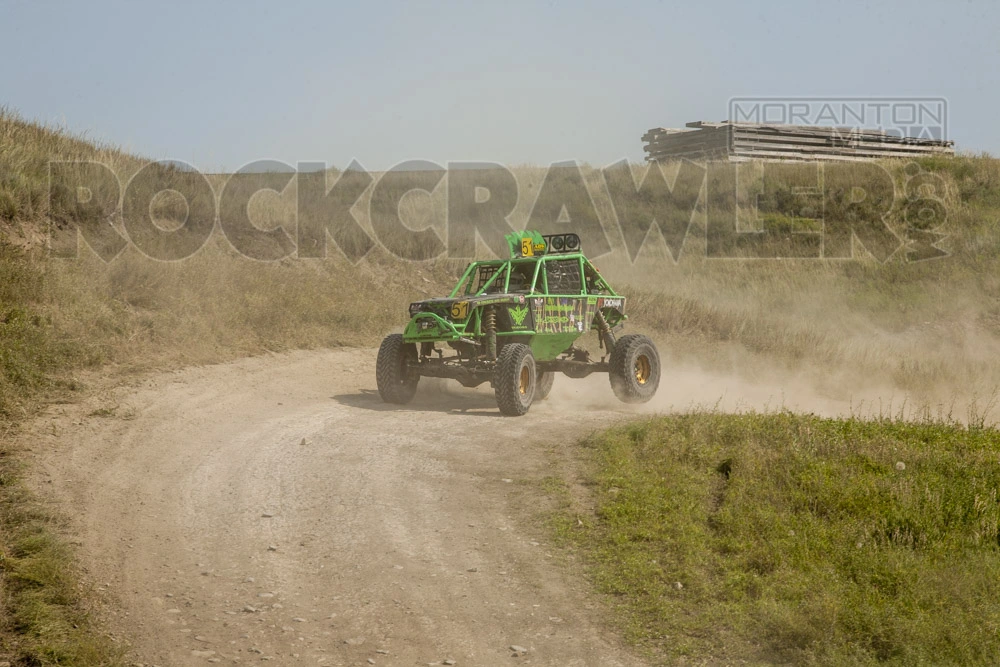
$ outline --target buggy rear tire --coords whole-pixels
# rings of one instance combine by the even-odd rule
[[[545,400],[550,393],[553,386],[555,374],[554,372],[537,372],[537,381],[534,401],[538,401]]]
[[[659,355],[652,341],[644,335],[631,334],[622,337],[615,344],[609,360],[609,377],[612,388],[617,398],[625,403],[644,403],[649,401],[656,393],[660,379],[661,368]]]
[[[530,348],[526,345],[518,343],[507,343],[502,349],[498,358],[494,375],[494,386],[497,403],[501,413],[506,416],[521,416],[527,413],[535,396],[538,383],[534,358]]]
[[[415,394],[420,377],[408,364],[417,360],[416,344],[404,343],[402,334],[391,334],[383,340],[379,349],[376,366],[376,378],[379,393],[384,402],[395,404],[405,404],[411,401]]]

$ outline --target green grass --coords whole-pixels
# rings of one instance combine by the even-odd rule
[[[85,602],[70,549],[53,528],[54,519],[25,488],[19,477],[20,465],[5,449],[0,455],[0,523],[3,527],[0,569],[2,576],[3,612],[0,616],[0,656],[14,658],[17,665],[122,665],[124,661],[122,650],[95,628]]]
[[[1000,647],[1000,434],[993,429],[934,422],[909,423],[890,419],[830,419],[786,413],[725,415],[708,412],[644,420],[612,428],[585,441],[597,511],[561,510],[554,524],[563,543],[584,554],[594,586],[609,597],[627,637],[671,664],[730,662],[812,664],[994,664]]]
[[[76,344],[56,332],[51,312],[46,307],[49,297],[46,290],[46,278],[38,265],[33,263],[21,252],[0,241],[0,420],[8,420],[25,415],[31,398],[39,391],[58,385],[60,381],[55,376],[56,371],[85,364],[89,361],[86,348]]]

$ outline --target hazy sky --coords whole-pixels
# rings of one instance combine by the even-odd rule
[[[353,157],[370,169],[383,169],[406,159],[495,161],[511,165],[576,159],[601,166],[623,158],[642,160],[641,134],[652,126],[681,126],[689,120],[724,120],[732,96],[911,96],[947,98],[950,133],[960,149],[1000,154],[1000,1],[811,2],[452,2],[89,2],[83,3],[0,0],[0,102],[31,118],[56,123],[152,157],[186,160],[204,169],[234,168],[256,159],[317,160],[344,167]]]

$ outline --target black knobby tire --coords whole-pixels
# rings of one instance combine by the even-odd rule
[[[404,342],[402,334],[391,334],[382,341],[378,354],[376,368],[376,377],[379,394],[385,402],[396,404],[406,404],[414,397],[420,377],[409,366],[409,362],[417,360],[417,353],[415,344]]]
[[[629,334],[616,341],[609,362],[609,375],[612,388],[617,398],[626,403],[643,403],[649,401],[656,393],[660,379],[660,358],[652,341],[646,336],[635,334]]]
[[[554,382],[555,373],[551,372],[537,372],[537,380],[534,400],[537,401],[545,400],[550,393]]]
[[[508,343],[502,349],[498,358],[494,375],[494,386],[497,403],[501,413],[507,416],[521,416],[527,413],[535,396],[537,381],[535,362],[530,348],[526,345],[518,343]]]

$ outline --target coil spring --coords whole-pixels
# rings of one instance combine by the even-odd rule
[[[599,336],[599,346],[602,347],[610,354],[615,344],[615,337],[603,313],[598,309],[595,318],[598,326]]]
[[[494,307],[487,307],[484,312],[483,319],[483,330],[486,337],[487,347],[487,355],[489,359],[496,359],[497,355],[496,346],[496,315]]]

